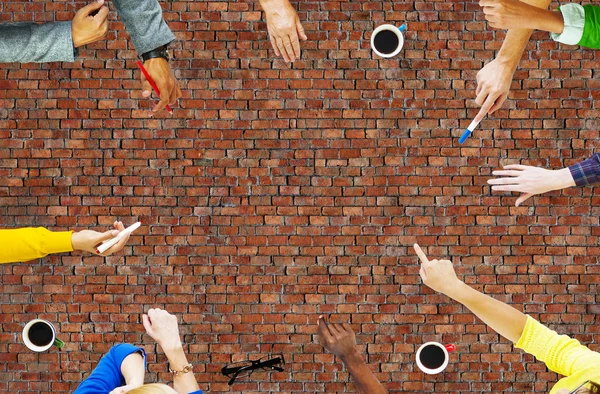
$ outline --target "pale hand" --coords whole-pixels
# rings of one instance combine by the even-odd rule
[[[174,106],[182,95],[182,92],[168,61],[160,57],[149,59],[144,62],[144,67],[156,85],[160,93],[160,101],[156,104],[152,110],[153,114],[162,110],[167,105]],[[142,87],[143,89],[142,96],[148,98],[152,95],[153,89],[151,85],[147,80],[144,74],[140,72]]]
[[[490,179],[486,182],[492,186],[492,191],[504,191],[519,192],[523,193],[517,200],[515,204],[517,207],[523,202],[534,195],[565,188],[576,185],[568,168],[557,170],[549,170],[537,167],[520,165],[508,165],[503,167],[504,170],[493,171],[492,174],[496,176],[501,176],[504,178]]]
[[[355,334],[347,323],[339,324],[326,323],[324,317],[320,315],[318,322],[318,334],[320,344],[326,348],[330,352],[339,357],[343,360],[357,353]]]
[[[449,295],[459,289],[462,283],[457,277],[451,261],[447,260],[429,260],[421,249],[418,244],[414,244],[414,249],[421,262],[421,267],[419,272],[424,284],[436,291],[444,294]]]
[[[480,0],[479,5],[483,7],[483,11],[490,27],[497,29],[534,29],[530,24],[533,19],[532,15],[542,10],[541,9],[518,0]]]
[[[71,28],[74,48],[77,48],[100,40],[106,36],[108,29],[108,18],[109,10],[104,4],[104,0],[96,0],[79,10],[73,19]],[[94,15],[90,15],[96,12],[98,13]]]
[[[266,15],[268,32],[271,43],[276,55],[284,58],[285,62],[293,62],[300,57],[300,46],[299,39],[308,40],[296,11],[287,0],[281,0],[279,1],[272,1],[263,3]]]
[[[495,59],[483,67],[477,74],[476,104],[482,107],[474,120],[478,122],[482,120],[488,113],[491,114],[500,108],[508,96],[515,68],[507,63],[499,59]]]
[[[113,238],[126,228],[124,227],[123,222],[115,222],[113,225],[114,229],[102,233],[91,230],[83,230],[78,232],[74,232],[71,239],[73,250],[85,251],[102,256],[108,256],[121,250],[125,245],[129,239],[129,235],[124,236],[120,241],[101,254],[96,253],[96,249],[103,241],[107,241]]]
[[[165,311],[160,309],[150,309],[147,314],[142,316],[144,326],[148,335],[152,337],[162,348],[166,352],[180,348],[182,346],[179,333],[177,320],[176,316],[172,315]]]

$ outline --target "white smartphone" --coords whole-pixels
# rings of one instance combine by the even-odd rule
[[[118,235],[111,239],[103,242],[102,244],[97,247],[96,252],[100,254],[104,252],[117,243],[124,237],[129,234],[130,234],[141,226],[141,222],[136,222],[119,233]]]

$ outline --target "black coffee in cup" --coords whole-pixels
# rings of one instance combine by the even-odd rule
[[[36,346],[43,347],[49,345],[53,340],[54,335],[52,328],[48,324],[41,322],[37,322],[31,326],[28,333],[29,340]]]
[[[397,34],[390,30],[381,30],[375,35],[373,43],[376,50],[382,54],[391,54],[397,50],[399,43],[399,39]]]
[[[421,350],[419,358],[423,366],[429,369],[434,370],[440,367],[444,364],[446,357],[444,352],[440,346],[434,345],[428,345]]]

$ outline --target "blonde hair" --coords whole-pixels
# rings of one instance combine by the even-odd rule
[[[128,391],[127,394],[169,394],[173,391],[166,390],[169,386],[162,384],[154,383],[156,384],[146,384],[135,389]]]

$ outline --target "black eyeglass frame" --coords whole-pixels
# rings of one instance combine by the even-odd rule
[[[230,387],[234,383],[241,373],[245,372],[249,372],[248,376],[250,376],[255,370],[260,369],[270,369],[279,372],[283,372],[284,368],[277,366],[282,364],[285,365],[285,360],[283,355],[279,355],[275,357],[265,360],[266,356],[257,360],[248,360],[251,364],[240,367],[233,367],[230,365],[223,367],[221,371],[223,375],[230,378],[228,384]]]

